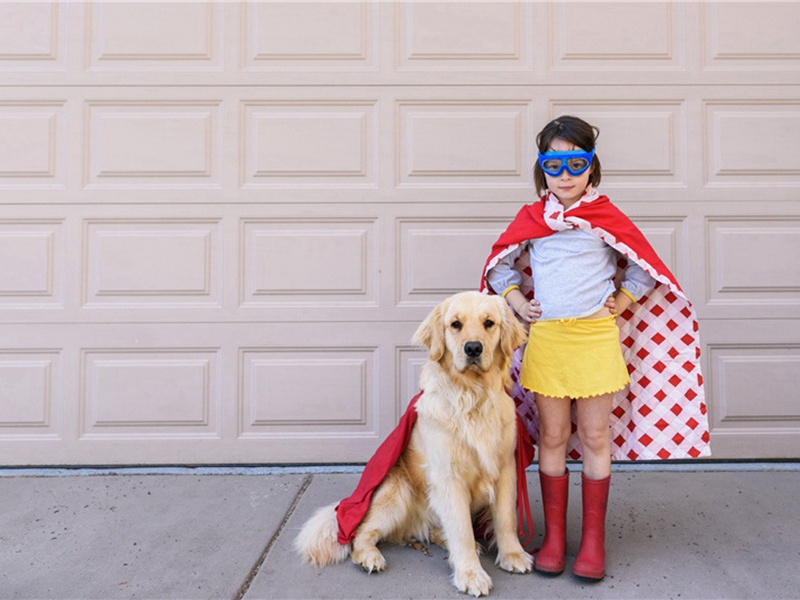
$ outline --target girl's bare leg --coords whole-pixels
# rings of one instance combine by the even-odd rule
[[[610,475],[611,463],[611,447],[609,425],[613,394],[605,394],[605,395],[579,399],[576,401],[578,434],[583,452],[583,471],[586,477],[593,480],[604,479]]]
[[[562,476],[566,471],[566,454],[567,446],[571,433],[571,404],[569,398],[557,398],[536,394],[535,399],[537,404],[539,416],[539,470],[549,476]]]

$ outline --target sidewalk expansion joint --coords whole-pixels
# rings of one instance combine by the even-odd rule
[[[292,503],[288,509],[281,522],[248,574],[245,580],[234,597],[234,600],[241,600],[247,593],[253,581],[262,567],[271,549],[280,536],[287,523],[313,479],[313,474],[309,474],[305,478]]]

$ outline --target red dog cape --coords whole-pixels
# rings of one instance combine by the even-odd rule
[[[395,464],[408,444],[417,417],[416,403],[424,392],[419,392],[410,402],[398,425],[389,435],[379,447],[366,465],[355,491],[351,496],[341,501],[336,508],[337,519],[339,528],[338,539],[340,544],[347,544],[353,540],[356,529],[367,513],[374,492]],[[534,448],[526,427],[517,412],[517,448],[516,455],[518,503],[520,536],[524,536],[524,523],[527,522],[528,537],[523,541],[523,545],[528,543],[533,535],[533,528],[526,485],[525,468],[532,463],[534,456]]]
[[[492,290],[486,281],[486,275],[500,260],[527,240],[545,237],[564,229],[579,228],[599,237],[627,259],[619,261],[618,278],[629,260],[637,263],[657,281],[656,287],[640,300],[634,311],[627,310],[616,319],[620,327],[620,338],[631,381],[627,388],[615,394],[611,420],[612,458],[616,460],[637,460],[694,458],[710,455],[707,415],[699,360],[700,354],[697,319],[693,308],[674,277],[636,226],[604,196],[593,191],[567,212],[554,196],[549,194],[533,204],[524,206],[493,247],[483,271],[481,290],[490,293],[500,293],[505,290]],[[512,377],[515,383],[511,395],[534,440],[538,442],[538,414],[532,393],[518,385],[524,347],[517,350],[512,368]],[[514,266],[523,274],[522,292],[533,299],[533,283],[528,253],[524,251]],[[569,458],[580,459],[581,453],[573,412],[573,431],[568,448]]]

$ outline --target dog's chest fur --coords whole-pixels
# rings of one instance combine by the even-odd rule
[[[418,404],[421,432],[429,444],[437,445],[437,449],[429,448],[427,469],[433,477],[445,471],[464,482],[474,493],[489,493],[499,477],[502,466],[514,457],[513,453],[515,438],[513,401],[501,390],[473,390],[443,389],[439,387],[434,394],[423,396]]]

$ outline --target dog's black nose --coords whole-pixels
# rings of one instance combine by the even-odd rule
[[[464,350],[466,355],[471,358],[475,358],[479,357],[482,353],[483,347],[481,342],[467,342],[464,346]]]

